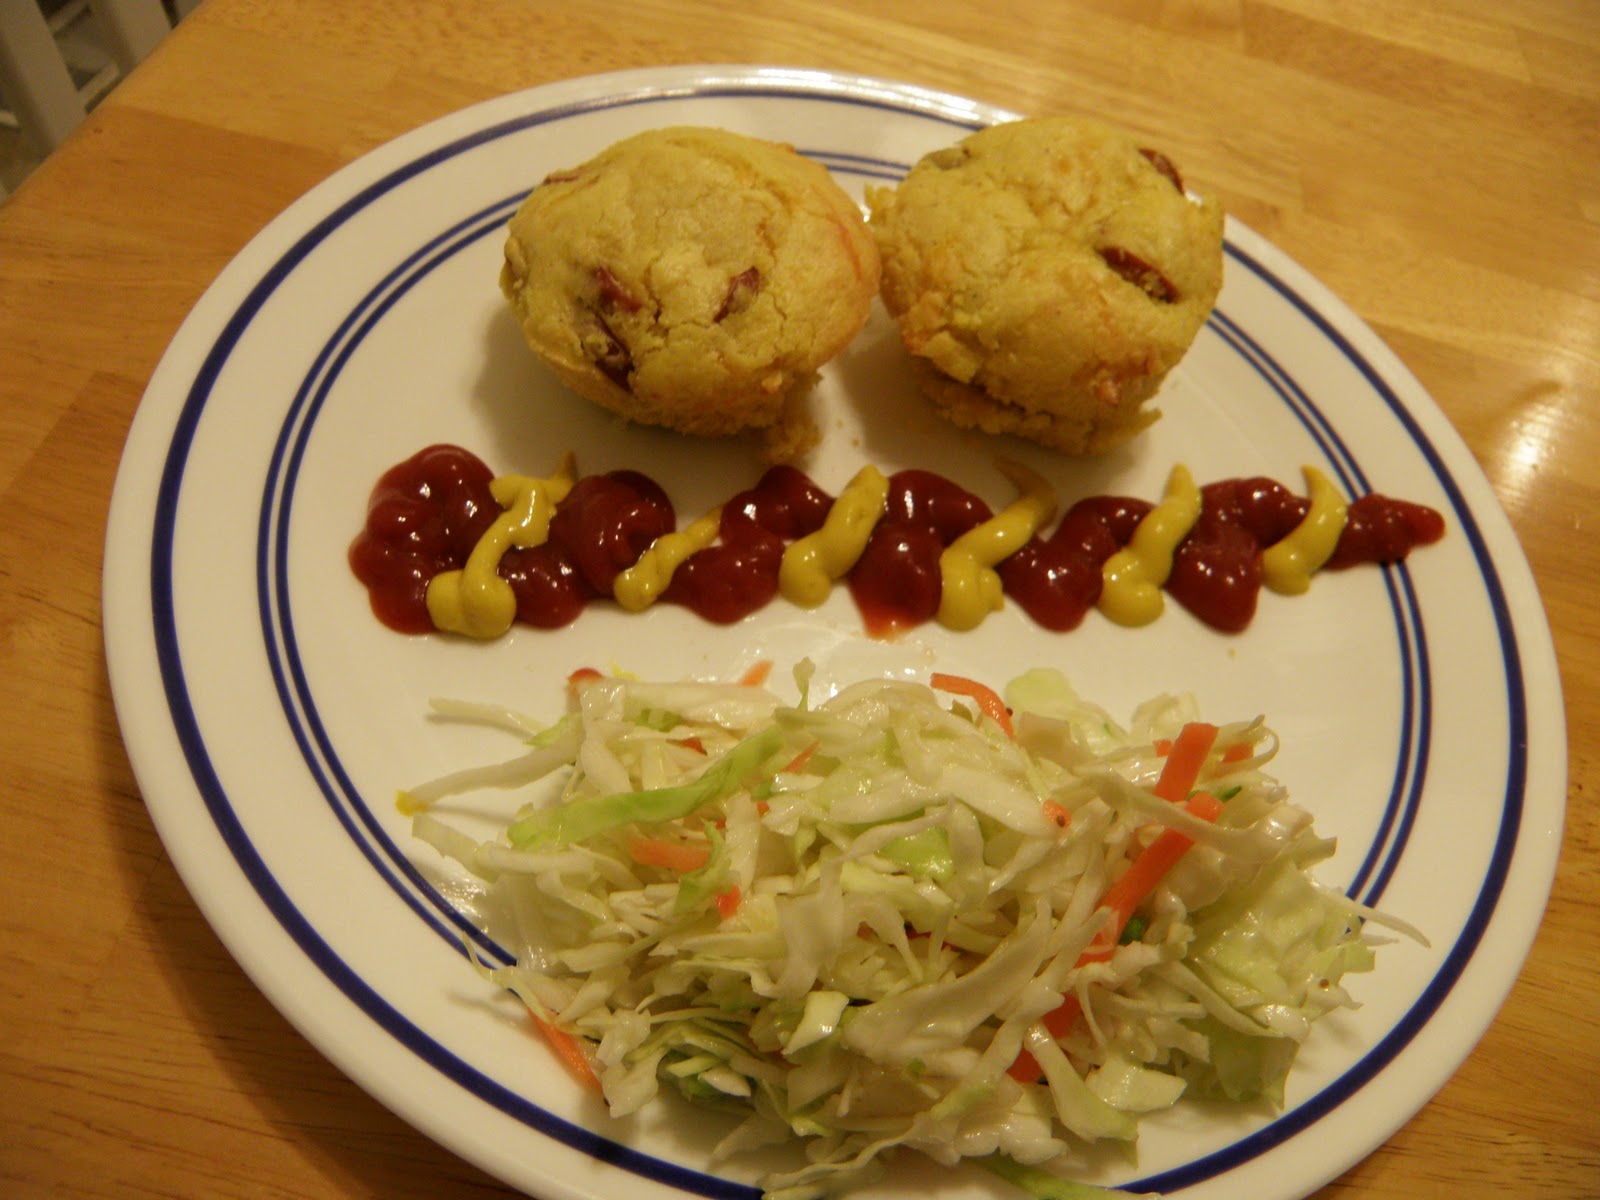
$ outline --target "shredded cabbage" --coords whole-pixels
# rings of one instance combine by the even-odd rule
[[[614,1116],[649,1104],[663,1085],[740,1114],[717,1157],[805,1138],[804,1158],[761,1181],[769,1200],[811,1200],[870,1178],[896,1153],[915,1149],[946,1165],[971,1157],[1037,1197],[1107,1194],[1071,1178],[1090,1142],[1135,1143],[1139,1116],[1196,1095],[1281,1101],[1284,1078],[1314,1021],[1330,1009],[1354,1004],[1340,980],[1374,965],[1369,912],[1308,874],[1333,849],[1264,770],[1277,744],[1260,719],[1221,727],[1194,786],[1225,802],[1213,822],[1153,793],[1166,747],[1195,716],[1192,699],[1166,696],[1140,707],[1128,728],[1079,698],[1059,671],[1033,670],[1007,686],[1011,735],[970,702],[906,680],[868,679],[813,706],[803,665],[797,705],[756,687],[596,677],[575,690],[572,710],[547,730],[487,708],[483,719],[526,736],[532,749],[509,767],[457,773],[402,794],[418,837],[475,872],[519,931],[515,965],[480,969],[582,1047]],[[500,837],[480,843],[439,818],[438,802],[459,789],[524,784],[531,769],[554,777],[560,796],[515,814]],[[1106,891],[1166,828],[1193,842],[1139,901],[1115,945]]]

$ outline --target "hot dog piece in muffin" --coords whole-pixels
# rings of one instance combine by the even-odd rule
[[[701,436],[760,431],[767,457],[778,462],[804,453],[818,437],[805,397],[820,367],[848,344],[864,324],[879,283],[879,256],[860,209],[821,166],[786,146],[713,128],[679,127],[647,131],[616,143],[583,165],[553,173],[531,192],[510,222],[500,282],[531,348],[577,393],[632,420]]]
[[[1215,303],[1222,281],[1223,214],[1217,201],[1191,199],[1170,161],[1102,123],[1065,117],[1038,117],[991,126],[920,160],[898,187],[869,192],[870,222],[883,258],[882,295],[915,362],[923,391],[948,418],[962,427],[1020,435],[1068,453],[1097,454],[1121,445],[1160,416],[1146,404],[1191,344]]]

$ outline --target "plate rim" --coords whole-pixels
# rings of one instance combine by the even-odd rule
[[[328,196],[344,193],[365,172],[378,171],[380,177],[390,173],[384,161],[404,153],[407,147],[437,143],[435,150],[452,142],[454,127],[472,128],[486,113],[581,100],[586,97],[647,93],[668,98],[673,90],[691,89],[699,85],[749,88],[753,94],[770,95],[775,89],[797,85],[823,101],[840,97],[829,88],[843,89],[844,98],[865,101],[887,97],[921,114],[920,102],[944,104],[954,114],[984,114],[987,119],[1003,119],[1016,115],[1004,109],[921,88],[868,77],[820,71],[765,67],[686,67],[637,70],[582,77],[528,89],[475,104],[398,136],[339,169],[288,207],[242,249],[195,304],[154,373],[145,398],[158,397],[168,374],[183,376],[181,361],[186,329],[199,328],[208,302],[234,274],[250,275],[251,252],[266,244],[269,233],[290,228],[308,211],[315,212]],[[1504,628],[1523,649],[1521,678],[1527,681],[1530,653],[1554,664],[1553,645],[1527,562],[1498,501],[1481,475],[1462,479],[1459,471],[1441,462],[1436,465],[1443,477],[1460,486],[1464,481],[1473,497],[1463,496],[1459,500],[1477,519],[1502,520],[1506,528],[1496,531],[1497,553],[1482,552],[1497,570],[1499,587],[1504,599]],[[1379,380],[1386,390],[1399,382],[1406,413],[1414,413],[1413,401],[1426,401],[1421,414],[1430,422],[1436,414],[1443,427],[1428,429],[1423,443],[1460,438],[1429,395],[1363,320],[1306,271],[1240,223],[1230,218],[1229,236],[1271,258],[1274,269],[1287,268],[1294,288],[1317,299],[1316,313],[1336,317],[1335,331],[1353,342],[1359,362],[1378,360]],[[132,484],[124,488],[123,470],[120,466],[107,531],[105,597],[107,658],[119,720],[125,729],[144,729],[140,716],[124,711],[131,706],[130,681],[138,671],[121,625],[115,618],[111,589],[128,569],[126,539],[115,536],[131,522],[139,524],[129,510],[137,507]],[[163,432],[155,409],[142,401],[124,453],[123,467],[137,460],[141,437],[149,441]],[[169,840],[158,810],[165,800],[143,789],[143,779],[151,767],[144,759],[142,738],[129,738],[129,755],[164,843]],[[246,960],[250,955],[224,936],[230,951],[280,1010],[284,1009],[273,987],[265,986]],[[340,1067],[386,1104],[390,1102],[367,1081],[366,1075],[339,1061]],[[1565,775],[1565,719],[1556,731],[1541,730],[1541,737],[1557,736]],[[1538,619],[1531,629],[1525,624],[1529,585]],[[286,1010],[286,1014],[308,1039],[327,1052],[325,1045]],[[203,901],[200,905],[215,929],[219,924]],[[1507,549],[1516,551],[1508,573],[1518,578],[1508,579]],[[408,1121],[434,1134],[432,1129],[402,1112]],[[1543,905],[1528,924],[1537,929]],[[1561,714],[1558,679],[1555,692],[1556,711]],[[1507,993],[1518,972],[1512,971],[1505,985]],[[1553,883],[1554,855],[1550,854],[1549,873]],[[1504,992],[1491,1005],[1497,1011],[1504,998]],[[1521,954],[1531,949],[1531,934]],[[189,884],[189,872],[179,869]],[[1490,919],[1499,908],[1491,905]],[[1524,795],[1531,784],[1524,780]],[[1549,882],[1542,889],[1548,898]],[[1559,845],[1559,827],[1554,840]]]

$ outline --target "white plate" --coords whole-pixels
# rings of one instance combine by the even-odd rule
[[[503,749],[482,733],[426,720],[431,695],[493,700],[555,715],[565,674],[587,664],[664,678],[733,677],[756,658],[816,657],[835,678],[865,671],[963,670],[996,681],[1041,662],[1063,666],[1083,692],[1121,715],[1159,691],[1192,691],[1215,721],[1265,713],[1285,743],[1276,772],[1342,847],[1322,877],[1424,928],[1432,947],[1395,944],[1354,987],[1364,1007],[1326,1020],[1303,1051],[1283,1113],[1183,1110],[1146,1120],[1137,1167],[1107,1161],[1099,1179],[1195,1197],[1300,1197],[1366,1155],[1429,1099],[1488,1027],[1528,949],[1552,881],[1564,805],[1565,730],[1549,635],[1526,563],[1485,480],[1438,408],[1370,330],[1308,275],[1236,222],[1228,226],[1227,281],[1215,315],[1163,392],[1166,415],[1137,445],[1088,467],[1007,445],[1057,482],[1064,500],[1104,490],[1156,499],[1171,465],[1185,461],[1199,481],[1265,473],[1298,490],[1302,463],[1317,464],[1352,494],[1376,489],[1444,512],[1449,534],[1399,568],[1325,573],[1302,598],[1264,597],[1254,624],[1239,637],[1213,634],[1176,607],[1147,629],[1116,628],[1094,613],[1072,634],[1047,634],[1012,607],[965,635],[928,627],[891,646],[867,641],[844,594],[813,615],[778,604],[728,630],[668,607],[636,617],[596,608],[559,633],[521,629],[489,646],[395,635],[377,624],[344,558],[381,470],[435,440],[468,446],[498,471],[546,472],[570,448],[584,471],[645,468],[691,516],[758,477],[749,451],[620,425],[559,389],[526,352],[495,288],[504,219],[533,182],[644,126],[708,123],[789,142],[828,165],[851,192],[894,179],[917,157],[1007,114],[977,103],[881,81],[771,68],[684,68],[574,80],[481,104],[404,136],[343,169],[272,222],[218,278],[180,330],[151,382],[128,439],[107,534],[104,622],[118,714],[143,793],[171,856],[207,917],[258,985],[306,1036],[366,1089],[431,1136],[515,1186],[544,1197],[751,1196],[748,1178],[706,1174],[706,1151],[719,1122],[666,1105],[645,1119],[612,1123],[463,960],[465,888],[410,838],[390,799],[396,789]],[[914,398],[893,331],[881,311],[818,387],[826,436],[805,469],[834,491],[865,461],[942,470],[996,503],[1010,500],[988,445],[945,428]],[[1003,1194],[986,1174],[910,1170],[878,1189],[885,1196],[924,1186],[950,1197]]]

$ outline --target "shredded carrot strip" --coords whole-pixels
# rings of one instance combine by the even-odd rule
[[[598,1095],[602,1092],[600,1082],[591,1065],[588,1056],[576,1038],[530,1011],[530,1016],[535,1026],[555,1053],[580,1082]]]
[[[725,920],[730,918],[737,912],[741,899],[741,890],[736,884],[715,895],[715,903],[721,918]]]
[[[1192,837],[1173,829],[1167,829],[1137,856],[1121,876],[1108,887],[1102,897],[1100,907],[1110,909],[1113,917],[1078,958],[1077,966],[1106,961],[1113,954],[1127,922],[1139,904],[1144,901],[1193,844]],[[1040,1019],[1049,1033],[1058,1040],[1069,1032],[1082,1011],[1076,996],[1068,995],[1060,1005]],[[1223,810],[1223,804],[1208,793],[1197,793],[1184,804],[1186,811],[1204,820],[1214,822]],[[1043,1072],[1031,1054],[1023,1049],[1007,1072],[1021,1083],[1034,1083]]]
[[[566,684],[569,695],[575,699],[581,691],[583,687],[592,682],[603,678],[602,673],[593,668],[583,667],[574,670],[567,677]]]
[[[701,754],[705,754],[705,748],[702,740],[697,736],[692,736],[679,740],[676,744]]]
[[[1041,1018],[1041,1022],[1054,1039],[1060,1040],[1068,1034],[1081,1014],[1081,1005],[1075,995],[1068,995],[1063,1000],[1062,1004]],[[1019,1083],[1030,1084],[1042,1077],[1043,1071],[1032,1054],[1023,1048],[1006,1072]]]
[[[1113,915],[1113,922],[1103,929],[1085,953],[1088,961],[1102,961],[1110,956],[1135,909],[1148,897],[1193,844],[1193,839],[1178,830],[1166,829],[1139,854],[1103,894],[1100,907],[1109,908]],[[1222,803],[1209,794],[1201,792],[1191,796],[1184,806],[1190,814],[1208,821],[1215,821],[1223,809]]]
[[[1254,752],[1254,746],[1248,742],[1236,742],[1223,749],[1219,760],[1224,763],[1233,763],[1250,758]],[[1170,755],[1174,745],[1172,738],[1156,738],[1151,744],[1156,755],[1163,757]]]
[[[797,773],[803,771],[818,748],[818,743],[813,742],[798,753],[784,769],[784,773]]]
[[[1068,1033],[1081,1013],[1081,1006],[1076,995],[1065,997],[1062,1004],[1043,1018],[1042,1022],[1047,1030],[1058,1039]]]
[[[1070,811],[1056,801],[1046,800],[1043,805],[1043,811],[1046,818],[1061,828],[1065,828],[1070,824],[1071,816]]]
[[[930,685],[935,689],[965,696],[975,701],[984,715],[995,721],[1008,737],[1014,735],[1010,712],[1002,699],[994,690],[979,682],[963,676],[936,672],[930,676]]]
[[[707,845],[686,843],[658,837],[633,836],[629,841],[628,848],[630,857],[640,865],[662,867],[676,872],[685,873],[699,869],[709,861],[711,849]]]
[[[1035,1083],[1043,1074],[1042,1069],[1032,1054],[1026,1049],[1021,1049],[1006,1073],[1023,1085]]]
[[[1196,722],[1185,725],[1174,742],[1158,781],[1153,790],[1156,795],[1174,803],[1181,802],[1193,788],[1218,733],[1217,726]]]
[[[739,680],[740,686],[757,687],[764,685],[770,675],[773,663],[764,659],[752,665]]]

